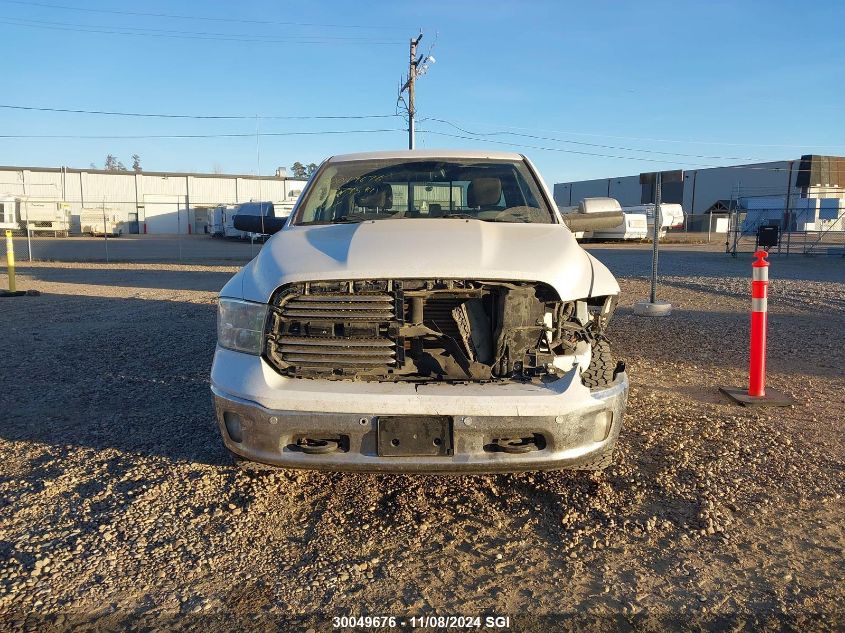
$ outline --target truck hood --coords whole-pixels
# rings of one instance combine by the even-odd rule
[[[294,282],[347,279],[455,278],[489,280],[536,281],[546,283],[556,289],[562,301],[619,293],[618,284],[606,268],[581,248],[567,228],[559,224],[498,223],[461,219],[397,219],[348,224],[288,227],[270,238],[257,256],[224,287],[220,295],[239,297],[252,301],[267,302],[279,286]]]

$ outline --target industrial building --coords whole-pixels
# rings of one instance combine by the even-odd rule
[[[803,197],[845,197],[845,157],[806,155],[799,159],[743,165],[688,170],[681,172],[661,172],[665,174],[680,175],[680,179],[669,177],[665,178],[661,196],[664,202],[681,204],[686,214],[699,214],[721,209],[723,201],[762,194],[786,196],[792,199]],[[557,203],[563,206],[573,206],[586,197],[614,197],[624,206],[654,203],[654,172],[635,175],[554,184],[554,196]]]
[[[277,216],[289,213],[305,185],[305,180],[287,177],[281,168],[272,176],[169,172],[148,172],[110,171],[90,169],[0,166],[0,223],[6,228],[26,227],[56,234],[79,233],[82,229],[80,221],[83,212],[102,211],[104,215],[121,217],[127,233],[180,234],[204,233],[207,229],[207,210],[220,205],[231,205],[252,201],[269,201],[275,205]]]
[[[692,234],[706,233],[709,242],[712,233],[725,233],[726,251],[733,253],[756,248],[761,232],[776,227],[779,235],[778,250],[795,251],[808,255],[825,254],[845,255],[845,156],[803,155],[798,159],[721,167],[661,172],[661,202],[681,205],[685,216],[682,230]],[[554,197],[559,207],[573,207],[585,198],[608,197],[617,199],[623,208],[655,204],[656,172],[634,175],[554,184]]]

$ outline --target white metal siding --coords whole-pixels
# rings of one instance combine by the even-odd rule
[[[0,196],[27,197],[34,200],[70,203],[72,231],[80,231],[80,213],[82,208],[105,207],[119,211],[129,219],[137,213],[140,232],[144,230],[143,224],[147,218],[147,233],[175,233],[179,228],[183,232],[198,230],[195,214],[185,207],[212,207],[222,204],[231,205],[252,200],[270,201],[289,208],[306,184],[306,180],[292,179],[241,177],[230,175],[171,175],[125,172],[100,173],[96,172],[8,168],[0,170]],[[177,205],[182,210],[179,216],[175,209]]]

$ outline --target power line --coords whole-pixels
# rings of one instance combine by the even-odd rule
[[[0,108],[27,111],[66,113],[111,116],[184,119],[209,120],[249,120],[254,121],[256,115],[194,115],[182,114],[129,112],[77,109],[26,106],[7,104],[0,104]],[[369,114],[365,115],[296,115],[292,116],[278,115],[259,115],[259,119],[286,120],[333,120],[356,119],[395,118],[402,116],[397,114]]]
[[[500,124],[492,124],[474,121],[456,120],[461,124],[473,125],[538,132],[547,132],[575,136],[579,136],[614,139],[652,142],[700,145],[772,148],[782,148],[805,149],[809,146],[828,149],[843,149],[844,145],[821,145],[813,143],[797,145],[793,144],[767,144],[743,142],[705,141],[700,140],[678,139],[615,135],[544,128],[533,128],[518,126],[512,126]]]
[[[504,141],[499,141],[471,136],[457,135],[430,130],[420,130],[418,132],[458,139],[477,141],[506,146],[564,153],[597,157],[658,163],[665,163],[688,167],[707,168],[716,168],[759,171],[790,172],[789,167],[780,168],[751,165],[720,165],[682,162],[660,159],[619,155],[614,155],[561,148],[522,144]],[[804,169],[796,168],[791,170],[792,173],[812,172],[812,169]],[[764,161],[768,162],[779,162],[777,161]]]
[[[206,21],[249,24],[317,27],[378,30],[391,29],[399,30],[400,27],[392,27],[377,25],[333,24],[251,19],[228,17],[218,17],[145,12],[119,10],[99,9],[38,2],[31,2],[19,0],[0,0],[3,4],[9,4],[83,12],[142,17],[150,17]]]
[[[305,40],[323,39],[330,40],[372,41],[372,37],[364,36],[326,35],[288,35],[281,38],[275,36],[256,33],[234,33],[198,31],[190,31],[144,27],[77,24],[5,16],[0,16],[0,18],[28,23],[58,26],[89,27],[99,29],[117,29],[121,31],[136,32],[140,34],[157,33],[185,36],[189,35],[204,36],[210,38],[231,37],[257,39],[269,41],[281,41],[306,39]]]
[[[23,139],[78,139],[82,140],[101,139],[194,139],[221,138],[242,138],[296,136],[353,134],[397,132],[406,132],[404,128],[387,128],[383,129],[341,130],[305,131],[245,133],[199,134],[130,135],[68,135],[38,134],[34,135],[16,134],[0,134],[0,138]]]
[[[707,155],[689,154],[639,148],[634,148],[578,141],[521,133],[504,131],[482,132],[475,132],[462,128],[454,123],[444,119],[430,117],[423,120],[435,121],[446,124],[464,133],[474,136],[488,136],[507,135],[532,139],[558,142],[568,144],[606,149],[646,153],[680,157],[709,159],[730,160],[753,160],[758,161],[763,159],[751,157],[730,157]]]
[[[366,37],[337,39],[341,36],[290,36],[286,38],[267,36],[189,32],[158,29],[143,29],[130,27],[90,25],[4,17],[0,17],[0,24],[29,28],[88,33],[176,39],[186,39],[275,44],[291,43],[308,44],[359,44],[392,45],[402,42],[398,40],[374,40]]]
[[[504,141],[500,141],[472,136],[458,135],[430,130],[419,130],[423,133],[458,139],[477,141],[507,146],[558,152],[579,155],[583,155],[596,157],[643,161],[647,162],[666,163],[677,164],[677,162],[668,160],[629,156],[615,155],[562,148],[547,147],[523,144]]]

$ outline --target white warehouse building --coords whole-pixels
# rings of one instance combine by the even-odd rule
[[[133,172],[90,169],[0,166],[0,200],[14,201],[19,222],[29,208],[52,206],[69,215],[69,233],[80,233],[80,216],[83,210],[107,210],[122,217],[127,233],[178,234],[204,233],[206,229],[207,209],[223,205],[227,206],[250,201],[271,201],[274,205],[277,217],[289,214],[307,181],[286,176],[283,169],[279,169],[276,176],[167,172]],[[11,212],[9,207],[6,220],[10,220]]]
[[[742,165],[663,172],[662,202],[682,205],[690,230],[707,230],[709,214],[738,212],[752,217],[755,224],[761,222],[780,224],[783,230],[845,230],[845,157],[816,155],[803,155],[799,159]],[[614,197],[624,208],[655,203],[655,173],[642,173],[636,175],[557,183],[554,187],[554,199],[559,206],[573,206],[588,197]]]

